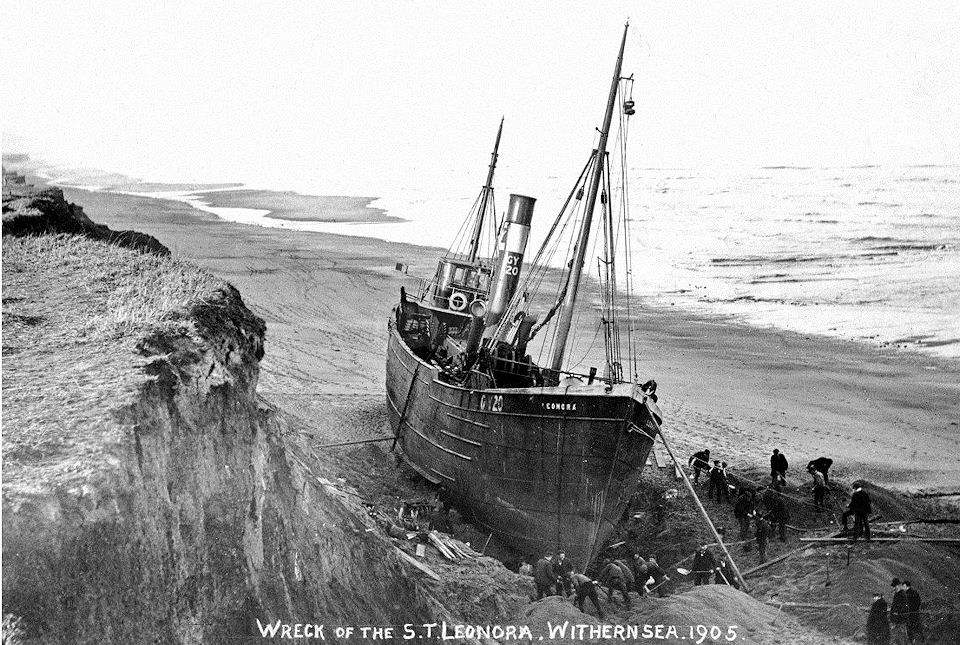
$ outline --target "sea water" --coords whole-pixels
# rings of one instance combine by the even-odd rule
[[[960,357],[960,166],[866,166],[844,167],[772,167],[708,170],[632,168],[628,173],[633,272],[636,294],[651,303],[731,316],[749,323],[910,348],[952,358]],[[370,205],[404,221],[384,223],[332,223],[273,219],[267,209],[217,208],[214,193],[168,192],[151,196],[181,199],[228,220],[255,225],[362,236],[421,245],[442,246],[452,241],[480,190],[476,178],[451,175],[396,189],[389,189]],[[508,191],[538,197],[530,245],[538,245],[571,188],[571,181],[552,176],[521,187],[529,174],[507,168],[510,185],[497,194],[498,210],[505,209]],[[588,271],[597,263],[588,257]]]

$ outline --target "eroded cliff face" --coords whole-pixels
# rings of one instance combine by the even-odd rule
[[[16,236],[61,233],[76,234],[137,250],[166,256],[171,252],[154,237],[137,231],[115,231],[104,225],[95,223],[84,213],[83,208],[65,200],[61,188],[26,184],[10,185],[5,183],[3,187],[2,220],[2,234]]]
[[[258,363],[263,354],[264,324],[243,305],[240,295],[231,286],[190,311],[194,332],[157,333],[141,339],[137,347],[144,360],[133,395],[123,396],[112,415],[123,430],[122,439],[106,444],[94,474],[71,478],[68,474],[28,486],[3,487],[3,613],[19,617],[27,643],[234,643],[260,636],[255,620],[360,625],[396,625],[445,617],[445,612],[402,566],[393,548],[321,483],[325,466],[307,458],[281,418],[256,398]]]

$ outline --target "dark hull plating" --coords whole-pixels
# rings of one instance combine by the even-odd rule
[[[555,387],[469,390],[440,380],[438,368],[419,359],[402,339],[391,316],[386,367],[387,404],[390,421],[404,459],[427,479],[446,486],[460,507],[471,510],[475,521],[521,552],[531,555],[563,549],[578,567],[585,568],[622,515],[635,490],[655,435],[644,393],[630,384],[617,385],[608,391],[602,383],[588,386],[572,380]]]

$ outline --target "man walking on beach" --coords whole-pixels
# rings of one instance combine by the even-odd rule
[[[785,478],[788,467],[788,463],[786,458],[778,449],[774,449],[770,459],[771,471],[771,479],[773,484],[780,482],[785,483]]]
[[[848,508],[842,515],[843,529],[848,531],[848,526],[847,519],[850,515],[854,515],[854,529],[853,542],[857,541],[862,532],[866,541],[870,541],[871,537],[869,523],[869,516],[872,511],[870,496],[864,491],[860,482],[856,482],[854,490]]]
[[[701,545],[694,557],[693,563],[694,583],[697,586],[709,584],[711,575],[716,568],[716,561],[713,555],[708,549],[706,545]]]
[[[688,460],[688,465],[692,465],[694,472],[694,483],[698,483],[701,470],[709,470],[710,451],[708,448],[701,451],[693,454]]]
[[[537,600],[542,599],[546,595],[554,595],[554,587],[556,586],[557,578],[553,568],[552,559],[552,553],[547,553],[537,561],[534,567],[534,580],[537,592]]]

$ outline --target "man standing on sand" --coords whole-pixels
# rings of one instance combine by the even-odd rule
[[[823,473],[808,465],[808,469],[813,479],[813,484],[814,504],[818,510],[824,510],[824,497],[827,489]]]
[[[734,509],[734,514],[739,524],[739,540],[745,543],[743,547],[746,552],[750,550],[749,534],[750,524],[750,517],[753,512],[754,508],[753,496],[751,491],[745,487],[741,487],[738,496]]]
[[[772,531],[771,530],[770,524],[766,518],[754,512],[756,519],[755,539],[758,547],[760,564],[766,563],[766,551],[767,543]]]
[[[864,491],[860,482],[856,482],[854,490],[848,508],[842,515],[843,527],[845,531],[848,529],[847,519],[850,515],[854,515],[854,529],[853,542],[857,541],[861,534],[864,534],[865,540],[869,542],[871,538],[869,523],[869,516],[872,511],[871,501],[869,495]]]
[[[604,615],[599,603],[598,595],[596,589],[598,583],[587,576],[569,571],[566,576],[567,584],[571,585],[576,593],[574,603],[580,611],[584,612],[584,599],[589,598],[597,611],[599,619],[603,619]]]
[[[537,600],[542,599],[546,595],[554,595],[554,589],[557,577],[554,571],[552,561],[552,553],[547,553],[537,561],[534,567],[534,580],[537,592]]]
[[[906,624],[909,610],[905,593],[905,586],[900,579],[895,577],[890,584],[895,589],[890,608],[890,618],[892,642],[896,645],[907,645],[908,641],[907,630]]]
[[[778,449],[774,449],[770,459],[771,471],[771,477],[772,483],[783,482],[785,483],[785,478],[788,467],[788,463],[786,458]]]
[[[727,488],[726,473],[719,460],[714,460],[714,465],[710,472],[709,479],[708,497],[712,500],[714,491],[716,491],[716,499],[717,503],[721,503],[721,494],[729,503],[729,494]]]
[[[574,566],[572,562],[565,557],[565,552],[558,552],[557,561],[554,564],[554,573],[558,576],[557,587],[558,595],[562,589],[564,597],[568,597],[572,592],[570,580],[567,574],[574,571]]]
[[[701,470],[709,470],[710,451],[709,449],[705,449],[693,454],[688,460],[688,465],[693,466],[694,476],[694,483],[698,483]]]
[[[711,574],[716,570],[716,560],[706,545],[701,545],[694,557],[693,564],[694,584],[697,586],[709,584]]]
[[[887,604],[881,593],[875,593],[866,625],[866,633],[867,645],[890,645],[891,632],[890,625],[887,613]]]
[[[763,497],[764,505],[767,511],[767,517],[771,524],[773,529],[778,529],[780,541],[786,541],[786,524],[789,519],[789,514],[782,494],[775,488],[766,490]]]
[[[905,597],[908,611],[906,624],[907,636],[911,644],[917,643],[923,638],[921,618],[921,599],[919,593],[913,589],[910,580],[905,580],[903,583]]]

